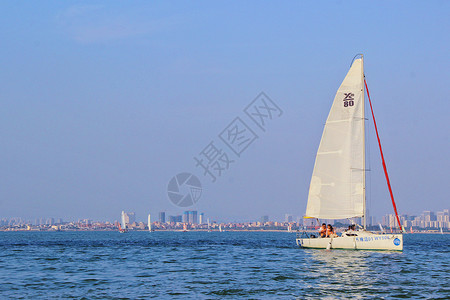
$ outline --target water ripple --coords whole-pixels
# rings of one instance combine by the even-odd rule
[[[182,299],[190,298],[203,299],[274,299],[394,299],[399,298],[422,299],[450,299],[450,235],[425,235],[421,234],[405,235],[405,249],[403,253],[359,251],[299,249],[295,244],[295,236],[289,233],[247,232],[202,233],[198,232],[181,233],[177,232],[131,232],[125,235],[112,232],[0,232],[0,283],[0,295],[5,298],[143,299],[152,297]]]

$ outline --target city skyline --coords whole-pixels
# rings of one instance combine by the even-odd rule
[[[269,215],[264,215],[252,220],[245,220],[225,221],[219,218],[213,218],[206,216],[204,212],[190,210],[179,214],[169,214],[165,211],[158,212],[157,217],[153,217],[152,223],[173,223],[206,224],[208,219],[212,222],[226,223],[277,222],[306,224],[307,221],[301,216],[297,216],[292,214],[286,213],[283,218],[274,218]],[[440,211],[433,211],[427,210],[411,214],[399,214],[402,226],[407,227],[413,226],[418,227],[425,227],[426,222],[435,221],[449,223],[443,228],[450,228],[449,209],[443,209]],[[19,220],[19,223],[23,224],[28,222],[34,225],[47,225],[60,224],[64,222],[112,222],[110,223],[120,222],[120,218],[108,220],[102,219],[79,218],[73,219],[65,219],[61,217],[37,217],[33,219],[28,219],[14,216],[12,217],[0,217],[0,220]],[[369,216],[367,223],[368,226],[374,226],[378,224],[385,226],[398,227],[394,213],[378,216]],[[141,223],[146,223],[147,215],[141,219],[139,215],[134,212],[125,212],[125,221],[127,224],[136,222]],[[328,223],[341,222],[342,220],[319,220]],[[361,218],[356,218],[358,224],[361,222]],[[150,214],[155,216],[156,214]],[[346,222],[350,220],[344,220]]]

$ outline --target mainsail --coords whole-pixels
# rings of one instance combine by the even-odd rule
[[[121,226],[123,230],[126,230],[127,226],[126,228],[125,213],[126,212],[122,211],[121,216]]]
[[[364,216],[365,212],[365,153],[364,130],[364,96],[363,57],[355,60],[337,92],[325,125],[322,137],[317,154],[309,191],[306,217],[325,219],[343,219]]]

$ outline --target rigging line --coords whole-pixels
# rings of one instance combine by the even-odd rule
[[[399,218],[391,186],[389,178],[385,161],[383,153],[376,123],[373,109],[366,81],[364,77],[364,82],[367,93],[368,98],[371,110],[372,116],[374,122],[374,126],[376,133],[380,151],[382,162],[383,167],[388,187],[393,206],[396,217],[400,229],[402,232],[402,227]]]

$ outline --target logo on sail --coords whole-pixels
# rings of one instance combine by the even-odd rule
[[[401,242],[400,239],[396,238],[395,238],[393,242],[395,244],[393,245],[399,246]]]
[[[344,93],[344,97],[345,96],[343,100],[344,102],[344,107],[353,106],[354,104],[354,93]]]

